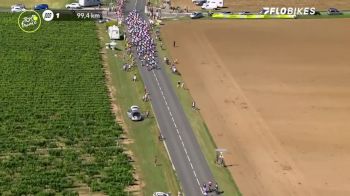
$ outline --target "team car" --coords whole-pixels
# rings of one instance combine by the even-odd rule
[[[134,105],[132,106],[131,106],[129,110],[127,112],[128,117],[133,121],[141,121],[142,119],[142,115],[140,111],[140,108],[138,106]]]
[[[342,15],[342,12],[335,8],[329,8],[328,11],[328,15]]]

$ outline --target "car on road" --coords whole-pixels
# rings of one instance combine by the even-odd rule
[[[232,14],[232,12],[230,11],[224,11],[219,13],[226,14]]]
[[[64,6],[68,9],[81,9],[82,8],[79,3],[69,3],[71,4],[67,4]]]
[[[196,19],[204,17],[202,13],[200,12],[194,12],[190,14],[190,18],[192,19]]]
[[[170,196],[170,194],[168,193],[160,192],[156,192],[152,194],[154,195],[152,196]]]
[[[22,4],[16,4],[11,6],[11,11],[12,13],[17,12],[21,12],[26,10],[24,5]]]
[[[328,15],[342,15],[342,12],[335,8],[329,8],[328,11]]]
[[[198,6],[202,6],[203,4],[207,2],[207,0],[197,0],[193,1],[194,4]]]
[[[131,106],[129,110],[127,112],[128,117],[133,121],[141,121],[142,119],[142,115],[140,111],[140,108],[138,106],[134,105],[132,106]]]
[[[37,4],[36,6],[35,4],[34,10],[40,11],[38,10],[44,10],[49,9],[49,8],[48,4]]]
[[[250,15],[251,13],[247,11],[242,11],[237,14],[241,15]]]

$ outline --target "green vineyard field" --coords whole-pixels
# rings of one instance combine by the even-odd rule
[[[0,195],[77,195],[79,190],[86,189],[92,192],[102,192],[109,195],[125,195],[124,189],[134,182],[133,175],[133,169],[128,156],[123,153],[123,149],[118,144],[118,139],[122,131],[110,109],[110,104],[99,52],[100,48],[95,23],[91,21],[87,22],[70,21],[44,22],[40,29],[34,33],[24,33],[17,27],[17,15],[1,13],[0,18],[0,184]]]

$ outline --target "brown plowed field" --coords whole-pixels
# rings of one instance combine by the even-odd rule
[[[350,32],[350,19],[324,20],[262,20],[180,21],[166,23],[162,30],[162,34],[173,57],[179,60],[178,67],[209,128],[218,147],[227,149],[226,162],[243,195],[278,196],[305,196],[309,195],[322,196],[350,196],[350,190]],[[172,44],[175,39],[178,47],[173,48]]]
[[[350,0],[286,0],[247,0],[224,0],[224,4],[229,10],[234,11],[241,11],[245,10],[252,11],[260,11],[264,7],[314,7],[318,10],[326,10],[331,7],[335,7],[344,10],[350,10]],[[172,5],[190,9],[191,10],[199,10],[200,8],[199,6],[195,6],[192,2],[192,0],[172,0]]]

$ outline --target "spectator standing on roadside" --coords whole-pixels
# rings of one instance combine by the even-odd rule
[[[181,88],[184,89],[184,82],[181,83]]]
[[[219,193],[219,188],[217,182],[215,185],[215,191],[218,195]]]
[[[158,165],[158,161],[157,156],[156,154],[154,160],[154,165],[157,166]]]

